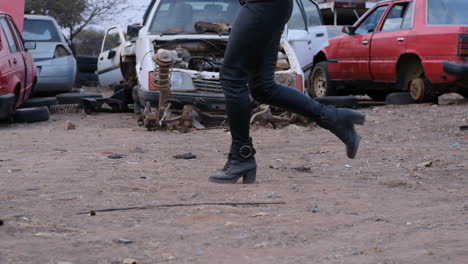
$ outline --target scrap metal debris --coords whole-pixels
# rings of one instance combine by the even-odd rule
[[[133,243],[133,241],[125,238],[120,238],[118,240],[117,238],[114,242],[116,243],[123,244],[129,244]]]
[[[121,159],[125,157],[123,154],[112,154],[106,157],[109,157],[107,158],[114,159]]]
[[[174,158],[179,159],[193,159],[197,158],[197,156],[192,154],[193,153],[185,153],[187,154],[183,154],[175,155]]]
[[[80,113],[82,109],[82,106],[79,104],[59,104],[55,105],[51,105],[49,108],[50,113],[55,114],[75,113]]]

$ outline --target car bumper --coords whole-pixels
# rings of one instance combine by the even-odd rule
[[[203,101],[203,105],[207,107],[207,110],[212,111],[225,111],[225,98],[223,94],[206,94],[188,93],[172,92],[168,99],[173,100],[179,102],[183,105],[190,104],[188,105],[193,105],[196,101],[201,100]],[[147,91],[140,88],[134,88],[138,90],[138,100],[141,106],[146,105],[146,102],[150,102],[153,106],[158,104],[159,100],[159,91]]]
[[[40,92],[64,92],[71,91],[75,83],[77,70],[77,65],[75,59],[71,56],[61,58],[44,61],[36,63],[38,68],[37,83],[35,87],[35,91]]]
[[[446,73],[455,75],[460,76],[464,76],[464,77],[468,76],[468,64],[464,64],[447,61],[446,60],[443,64],[443,68]]]
[[[35,93],[36,92],[68,92],[72,90],[75,80],[75,78],[70,76],[60,77],[40,77],[40,75],[37,79],[37,82],[34,88]]]
[[[0,96],[0,120],[2,119],[6,119],[11,116],[14,112],[15,106],[15,95],[13,94],[8,94]]]

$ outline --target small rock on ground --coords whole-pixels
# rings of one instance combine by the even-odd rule
[[[76,125],[70,121],[68,119],[65,124],[65,130],[74,130],[76,129]]]

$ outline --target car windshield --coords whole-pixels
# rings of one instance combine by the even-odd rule
[[[58,31],[53,22],[49,20],[29,19],[25,19],[23,36],[26,41],[47,42],[61,42],[60,36]]]
[[[428,23],[432,25],[468,25],[468,17],[466,12],[468,9],[468,0],[428,0]]]
[[[228,34],[229,28],[233,23],[240,5],[238,0],[162,0],[159,6],[155,16],[149,27],[149,32],[153,34]]]

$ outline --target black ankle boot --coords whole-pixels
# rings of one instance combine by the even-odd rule
[[[320,113],[320,117],[316,121],[318,125],[330,131],[334,134],[346,145],[346,149],[347,155],[350,159],[354,159],[357,153],[360,141],[360,136],[355,130],[354,125],[363,125],[365,122],[366,114],[354,110],[348,109],[338,109],[331,106],[323,105]]]
[[[254,156],[256,152],[251,142],[246,144],[232,144],[230,152],[227,161],[223,169],[220,173],[213,175],[209,176],[209,181],[216,183],[229,184],[233,184],[237,182],[243,176],[243,184],[251,184],[255,183],[257,166],[256,161]]]

